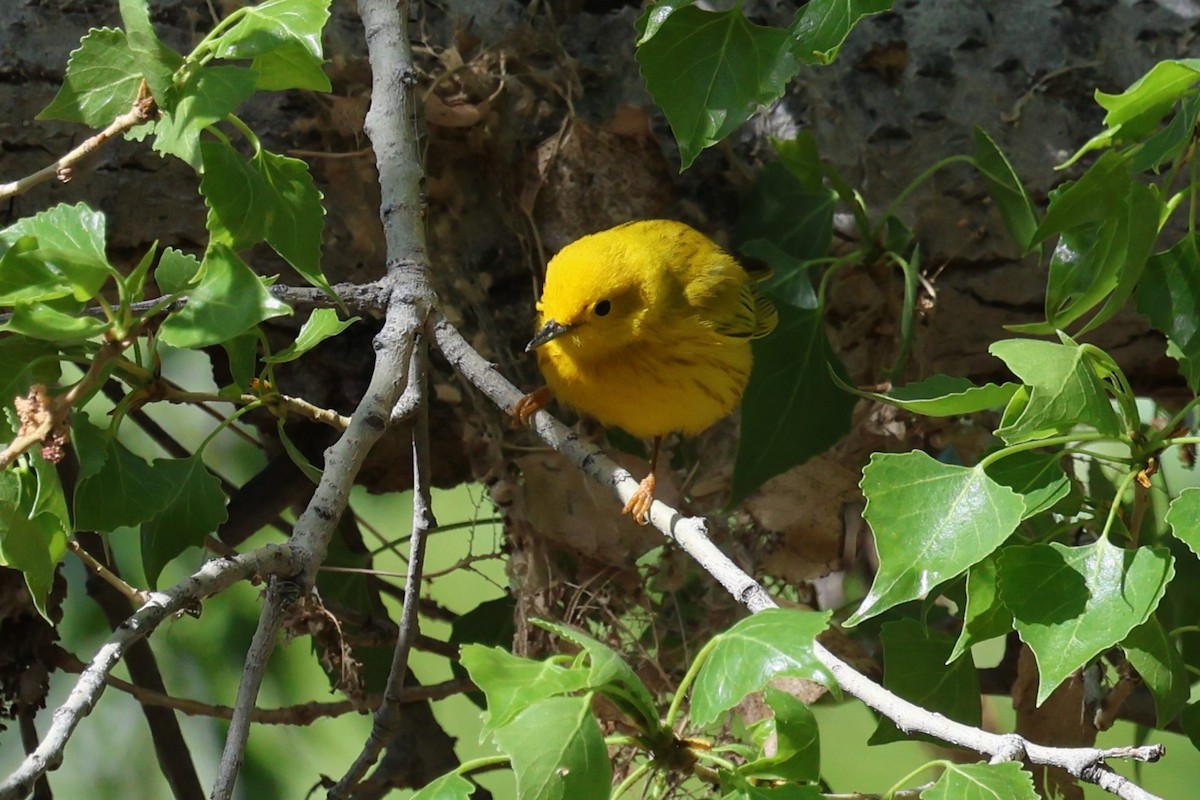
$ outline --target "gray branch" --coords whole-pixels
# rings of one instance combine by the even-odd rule
[[[255,574],[293,574],[303,567],[302,553],[287,545],[267,545],[247,554],[210,560],[195,573],[165,591],[151,593],[149,600],[120,627],[96,653],[85,668],[68,697],[54,713],[52,724],[37,747],[0,785],[0,800],[15,800],[28,794],[39,777],[61,766],[64,750],[70,737],[79,723],[94,707],[106,686],[106,677],[134,643],[146,636],[165,620],[192,607],[204,598],[220,592],[237,582]]]
[[[285,606],[295,598],[297,587],[293,583],[274,575],[269,581],[260,616],[260,620],[247,652],[242,677],[211,797],[215,800],[227,800],[232,796],[237,776],[244,761],[245,749],[259,690],[283,620]]]

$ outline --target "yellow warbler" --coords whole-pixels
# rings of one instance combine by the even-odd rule
[[[751,372],[751,339],[767,335],[776,325],[778,315],[770,302],[753,291],[754,279],[736,260],[703,234],[684,224],[666,220],[633,221],[580,239],[563,248],[549,263],[539,310],[538,329],[526,352],[534,350],[547,385],[520,400],[513,412],[522,424],[554,397],[607,425],[615,425],[635,436],[654,439],[650,472],[623,510],[641,523],[647,522],[655,487],[655,468],[662,437],[675,432],[694,436],[731,412],[740,401]]]

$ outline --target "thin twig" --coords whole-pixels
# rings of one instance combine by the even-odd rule
[[[306,726],[320,719],[334,718],[353,713],[366,713],[366,708],[376,705],[383,699],[381,694],[366,696],[365,701],[346,700],[329,702],[312,702],[277,708],[253,708],[249,719],[256,724]],[[127,694],[144,706],[170,709],[191,716],[231,720],[234,710],[231,706],[206,703],[189,698],[177,697],[123,680],[109,674],[106,680],[109,687]],[[455,695],[478,690],[469,678],[457,678],[430,685],[404,689],[401,702],[405,704],[444,699]],[[58,655],[56,665],[65,672],[80,674],[86,665],[71,655],[62,650]]]
[[[428,401],[425,397],[427,352],[423,336],[419,345],[413,349],[409,386],[415,387],[418,400],[417,415],[413,429],[413,512],[409,559],[399,631],[382,703],[377,710],[371,731],[361,753],[341,780],[329,792],[330,799],[348,797],[394,735],[399,724],[409,657],[414,640],[420,635],[418,613],[425,546],[428,532],[438,525],[432,511],[430,469]]]
[[[137,607],[148,601],[148,593],[133,587],[98,561],[75,540],[71,539],[67,543],[68,549],[82,561],[88,569]]]
[[[262,608],[259,623],[247,652],[242,677],[211,797],[214,800],[228,800],[232,795],[238,774],[243,763],[253,711],[270,656],[276,645],[277,635],[282,624],[285,609],[295,598],[298,588],[295,584],[278,577],[271,577],[269,581]]]
[[[901,699],[857,671],[818,642],[813,645],[814,655],[832,674],[843,690],[895,722],[904,731],[925,733],[952,744],[1005,760],[1023,758],[1032,763],[1059,767],[1126,800],[1159,800],[1153,795],[1105,765],[1107,759],[1132,759],[1145,762],[1157,761],[1165,751],[1161,745],[1112,749],[1047,747],[1029,742],[1019,736],[996,734],[962,724]],[[762,586],[735,564],[708,539],[705,519],[686,517],[657,499],[651,509],[650,522],[665,535],[674,540],[742,604],[755,613],[778,606]],[[533,428],[540,437],[587,474],[613,489],[621,502],[626,502],[639,483],[592,445],[580,441],[576,435],[543,410],[533,417]],[[434,342],[451,364],[501,409],[511,410],[522,393],[471,347],[454,327],[440,316],[434,319]]]
[[[140,85],[138,95],[129,111],[116,117],[104,130],[94,135],[50,165],[30,175],[13,182],[0,184],[0,201],[15,197],[44,182],[55,179],[65,183],[71,179],[74,168],[86,158],[115,137],[151,119],[156,112],[156,106],[144,80]]]

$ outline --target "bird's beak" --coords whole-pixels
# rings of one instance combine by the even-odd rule
[[[546,322],[543,326],[535,335],[525,348],[525,352],[531,352],[548,342],[561,336],[571,331],[573,327],[551,319]]]

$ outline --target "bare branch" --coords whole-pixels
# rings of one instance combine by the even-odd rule
[[[371,731],[361,753],[344,776],[329,792],[329,798],[347,798],[395,733],[399,725],[410,652],[414,641],[420,634],[418,612],[424,555],[428,532],[438,525],[432,511],[426,370],[428,355],[423,336],[420,345],[413,350],[409,388],[415,388],[417,415],[413,429],[413,513],[409,555],[402,614],[396,644],[382,703],[377,710]]]
[[[1018,736],[996,734],[958,723],[904,700],[862,675],[819,643],[814,643],[814,655],[834,676],[843,690],[895,722],[902,730],[929,734],[945,741],[989,756],[1002,755],[1002,761],[1022,757],[1035,764],[1061,767],[1081,779],[1100,786],[1125,800],[1156,800],[1155,796],[1110,769],[1104,762],[1111,758],[1155,762],[1165,753],[1162,745],[1106,750],[1091,748],[1054,748],[1031,743]],[[778,606],[761,585],[732,562],[708,539],[704,519],[686,517],[657,499],[652,506],[650,520],[662,533],[675,541],[741,603],[753,613]],[[543,410],[533,417],[534,429],[546,443],[573,461],[580,469],[615,492],[623,504],[636,489],[639,482],[594,447],[579,441],[576,435]],[[441,316],[434,319],[434,342],[454,367],[500,408],[509,411],[522,395]]]
[[[0,785],[0,800],[15,800],[28,794],[38,777],[61,766],[65,746],[79,723],[92,709],[106,687],[106,677],[133,644],[149,634],[164,620],[254,574],[295,574],[305,567],[303,552],[290,545],[268,545],[247,554],[207,561],[197,572],[163,592],[151,592],[148,601],[121,626],[94,655],[65,701],[54,713],[51,726],[38,746]]]
[[[247,652],[242,677],[211,797],[215,800],[226,800],[231,796],[242,765],[251,722],[251,716],[270,656],[275,647],[277,635],[282,623],[285,606],[295,599],[298,586],[274,575],[269,581],[258,625]]]
[[[24,178],[0,185],[0,202],[15,197],[44,182],[55,178],[66,184],[71,178],[73,169],[86,158],[115,137],[153,118],[157,108],[144,80],[139,87],[138,96],[129,111],[117,117],[102,131],[92,136],[68,153],[50,165]]]

